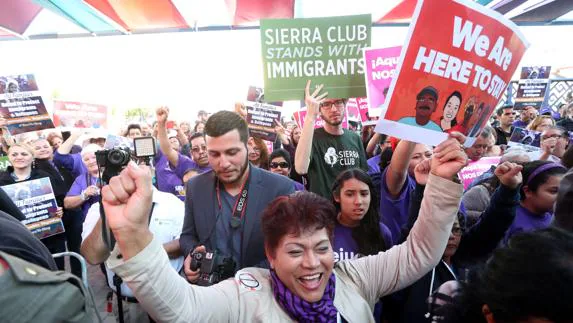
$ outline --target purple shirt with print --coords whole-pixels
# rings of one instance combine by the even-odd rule
[[[166,156],[159,151],[155,157],[155,166],[157,185],[159,191],[165,192],[173,194],[183,201],[185,200],[185,190],[182,178],[177,174],[184,174],[188,169],[193,167],[194,163],[190,158],[179,153],[179,157],[177,167],[172,167],[169,162]]]
[[[87,172],[78,176],[77,176],[66,196],[80,196],[82,191],[86,189],[89,186],[98,184],[98,178],[90,175]],[[82,212],[84,219],[88,211],[92,204],[99,202],[99,195],[91,197],[87,200],[81,205]]]
[[[553,214],[549,212],[542,215],[538,215],[533,213],[520,205],[517,207],[515,219],[510,227],[507,231],[503,241],[506,246],[510,239],[514,235],[523,232],[528,232],[549,227],[553,218]]]

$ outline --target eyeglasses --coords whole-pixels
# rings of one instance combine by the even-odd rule
[[[290,167],[289,163],[285,162],[271,162],[270,165],[271,168],[275,169],[279,167],[285,169]]]
[[[206,151],[207,149],[206,145],[200,145],[202,146],[196,146],[191,148],[192,152],[198,153],[202,151]]]
[[[344,107],[345,103],[344,100],[335,100],[337,101],[324,102],[320,104],[320,108],[332,108],[333,106],[336,108],[340,108]]]

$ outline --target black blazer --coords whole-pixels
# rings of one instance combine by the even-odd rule
[[[265,207],[276,197],[288,195],[294,192],[293,181],[284,176],[278,175],[250,165],[251,177],[248,189],[249,191],[243,229],[243,239],[241,247],[240,261],[243,268],[248,267],[259,266],[264,263],[266,259],[264,251],[263,238],[261,224],[261,214]],[[211,238],[215,230],[217,215],[219,211],[215,187],[216,179],[213,170],[194,177],[186,184],[185,216],[182,233],[180,237],[181,250],[185,256],[199,245],[205,245],[207,250],[213,250],[214,242]]]

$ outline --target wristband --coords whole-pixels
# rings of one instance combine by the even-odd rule
[[[80,193],[80,197],[82,201],[86,201],[86,199],[87,199],[85,194],[85,190],[82,190],[81,195]]]

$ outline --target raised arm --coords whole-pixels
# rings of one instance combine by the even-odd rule
[[[415,143],[403,140],[401,140],[398,144],[392,156],[391,162],[386,173],[386,181],[388,192],[394,197],[399,195],[406,181],[408,174],[408,166],[416,145]]]
[[[381,134],[376,132],[370,139],[368,142],[366,149],[366,153],[368,157],[372,157],[376,148],[377,144],[378,145],[380,138]]]
[[[460,133],[450,134],[450,138],[436,147],[434,156],[431,162],[431,171],[425,191],[419,217],[405,242],[377,255],[341,262],[340,267],[364,294],[367,299],[373,304],[381,297],[412,284],[432,269],[439,262],[445,249],[460,202],[463,189],[462,185],[452,180],[459,170],[467,164],[467,158],[460,143],[464,139]]]
[[[474,259],[486,256],[494,250],[503,238],[506,232],[513,222],[515,218],[517,206],[519,202],[519,190],[522,180],[522,176],[521,171],[523,167],[514,163],[509,162],[505,162],[496,167],[495,174],[500,181],[500,185],[493,194],[487,207],[476,224],[469,228],[463,235],[458,248],[453,258],[461,261]]]
[[[127,283],[142,306],[156,321],[167,322],[228,322],[238,319],[239,307],[237,284],[234,280],[228,280],[207,288],[190,285],[170,266],[167,255],[163,250],[163,247],[153,236],[148,227],[148,219],[152,200],[151,175],[148,168],[136,165],[132,162],[117,176],[112,178],[109,184],[102,189],[103,201],[108,223],[117,241],[116,248],[111,254],[107,262],[108,267],[122,278]]]
[[[178,152],[173,149],[169,141],[167,133],[166,124],[168,117],[169,113],[169,109],[166,107],[161,107],[156,110],[157,126],[157,135],[161,151],[167,158],[169,162],[173,167],[177,167],[179,156]]]
[[[295,160],[295,169],[298,174],[302,175],[307,174],[309,168],[314,132],[314,125],[319,112],[321,101],[327,96],[328,92],[319,95],[323,85],[319,85],[311,95],[310,90],[310,80],[306,83],[305,94],[305,103],[307,108],[307,112],[299,141],[296,149]]]
[[[79,129],[75,128],[71,131],[70,137],[63,142],[59,147],[57,150],[58,154],[65,155],[70,154],[72,148],[77,140],[83,133],[83,131]]]

